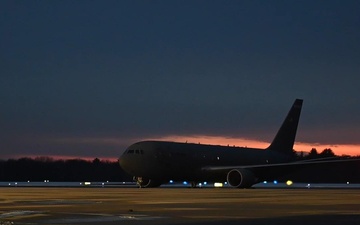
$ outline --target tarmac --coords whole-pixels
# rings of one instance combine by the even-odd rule
[[[247,225],[251,224],[306,225],[343,225],[360,224],[360,189],[244,189],[222,188],[158,188],[150,189],[128,188],[106,188],[96,187],[68,188],[42,187],[38,188],[26,187],[2,187],[0,191],[0,224],[55,224],[81,225],[86,224],[99,224],[103,225],[124,224],[136,225],[141,224],[208,224],[213,225],[224,224],[229,225],[238,224]]]

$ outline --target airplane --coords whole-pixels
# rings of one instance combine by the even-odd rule
[[[167,184],[170,180],[177,182],[189,181],[192,187],[196,187],[197,183],[206,182],[223,183],[227,182],[230,186],[238,188],[249,188],[255,184],[268,180],[273,180],[290,172],[308,165],[322,163],[334,162],[335,160],[308,160],[296,161],[296,155],[293,148],[303,102],[303,99],[296,99],[271,144],[265,149],[229,146],[211,145],[162,141],[141,141],[133,144],[126,149],[119,159],[119,164],[124,171],[133,176],[139,187],[146,188],[158,187],[163,184]],[[347,160],[336,160],[337,163]]]

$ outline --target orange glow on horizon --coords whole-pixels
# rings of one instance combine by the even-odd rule
[[[60,155],[19,155],[15,155],[8,158],[11,159],[29,158],[33,159],[40,158],[44,158],[44,159],[48,158],[55,161],[60,160],[79,160],[92,161],[96,158],[97,158],[101,161],[104,161],[115,162],[119,159],[115,157],[99,157],[93,156],[95,157],[83,156],[78,156]]]
[[[51,158],[54,160],[62,160],[79,159],[89,161],[99,158],[102,161],[107,161],[116,162],[126,147],[140,140],[152,140],[194,143],[216,145],[244,147],[264,149],[268,147],[270,143],[256,140],[219,136],[211,136],[201,135],[185,136],[169,135],[171,136],[155,137],[144,137],[139,140],[131,139],[124,139],[112,137],[102,138],[73,138],[51,139],[46,139],[52,143],[79,143],[81,144],[86,143],[95,146],[97,145],[102,146],[107,146],[112,148],[118,146],[120,151],[114,153],[114,157],[110,157],[108,152],[107,157],[95,156],[67,155],[11,155],[3,158],[16,159],[27,157],[34,159],[40,157]],[[337,156],[345,155],[356,156],[360,156],[360,145],[340,144],[336,145],[332,144],[309,143],[295,142],[294,149],[298,152],[310,152],[311,148],[316,148],[319,154],[325,149],[330,148]]]

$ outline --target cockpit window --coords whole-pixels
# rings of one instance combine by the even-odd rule
[[[131,149],[127,151],[127,154],[139,154],[143,155],[144,153],[145,152],[141,149],[139,149],[133,150],[135,149]]]

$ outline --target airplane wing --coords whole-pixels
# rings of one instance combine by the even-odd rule
[[[285,163],[269,164],[248,165],[236,166],[224,166],[206,167],[202,168],[203,170],[208,171],[218,171],[222,170],[227,171],[225,170],[240,169],[251,169],[272,168],[282,168],[282,169],[294,167],[300,167],[310,165],[320,164],[327,163],[340,163],[360,161],[360,158],[348,159],[338,159],[332,158],[323,159],[319,158],[321,159],[304,160]]]
[[[271,179],[275,179],[282,176],[300,169],[323,164],[331,164],[337,166],[346,163],[360,163],[360,158],[350,158],[332,159],[326,158],[328,159],[320,159],[308,160],[296,161],[287,163],[267,164],[250,165],[240,166],[224,166],[206,167],[202,168],[203,171],[212,172],[218,172],[226,174],[234,170],[238,170],[239,173],[244,173],[244,176],[246,176],[246,172],[243,171],[248,171],[256,177],[256,180],[261,181]]]

